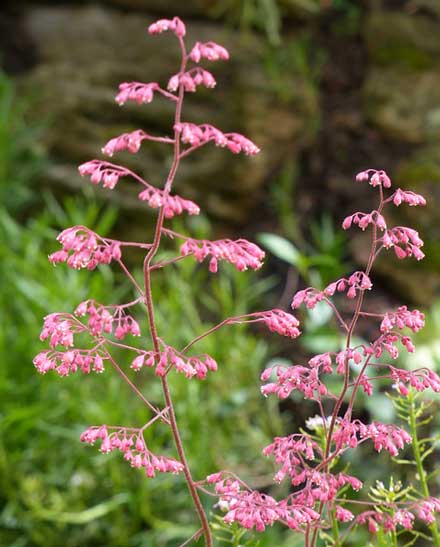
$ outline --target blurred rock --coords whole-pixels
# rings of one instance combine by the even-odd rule
[[[50,120],[45,145],[56,162],[71,166],[98,156],[101,147],[113,136],[141,127],[155,134],[169,134],[172,123],[173,106],[160,98],[151,106],[126,105],[121,110],[113,101],[118,83],[122,81],[160,81],[164,87],[169,77],[178,66],[178,49],[171,34],[149,38],[145,30],[153,19],[140,14],[126,13],[102,7],[51,6],[30,8],[26,14],[25,25],[39,52],[40,63],[21,79],[22,86],[38,96],[38,118]],[[232,59],[229,63],[209,63],[218,81],[217,91],[203,90],[195,97],[187,96],[184,108],[184,119],[196,123],[209,122],[225,130],[242,132],[261,146],[262,152],[257,158],[235,157],[226,151],[209,145],[183,162],[176,181],[177,192],[199,203],[215,216],[235,222],[243,222],[259,199],[262,187],[268,176],[285,157],[296,154],[305,138],[310,138],[309,118],[317,115],[301,105],[301,93],[296,93],[291,103],[279,101],[265,73],[262,61],[263,47],[259,38],[248,35],[244,43],[240,42],[239,35],[222,27],[205,22],[191,22],[189,38],[218,41],[230,48]],[[120,159],[144,174],[145,178],[155,184],[161,184],[171,160],[171,150],[144,144],[141,154]],[[58,164],[51,175],[57,181],[59,173],[69,173]],[[287,81],[301,91],[301,80]]]

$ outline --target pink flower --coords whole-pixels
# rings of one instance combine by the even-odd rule
[[[81,303],[74,312],[79,316],[89,315],[88,324],[90,332],[93,336],[98,336],[102,334],[109,334],[113,332],[115,337],[120,340],[124,338],[127,334],[131,334],[135,336],[140,336],[140,329],[136,320],[130,315],[126,314],[124,307],[115,305],[111,306],[105,306],[93,300],[88,300]]]
[[[381,332],[388,332],[394,328],[402,329],[406,327],[411,329],[413,332],[417,332],[424,327],[424,314],[417,310],[409,311],[407,306],[400,306],[396,312],[389,312],[385,314],[380,326]]]
[[[345,218],[342,225],[343,229],[347,229],[351,227],[352,224],[357,225],[364,231],[370,224],[375,225],[378,229],[382,231],[387,228],[386,222],[383,216],[379,212],[374,210],[370,213],[366,213],[358,212],[351,215]]]
[[[83,350],[74,349],[63,352],[57,351],[45,351],[41,352],[34,358],[33,362],[38,372],[45,375],[48,371],[53,370],[60,376],[67,376],[71,373],[75,373],[79,370],[85,374],[89,374],[92,370],[95,372],[100,373],[104,371],[103,361],[106,357],[93,350]]]
[[[258,246],[243,239],[234,241],[226,239],[213,241],[203,240],[197,240],[188,238],[180,249],[180,253],[184,256],[193,255],[198,262],[202,262],[206,257],[211,256],[209,270],[214,273],[217,272],[217,260],[224,260],[234,265],[240,271],[244,271],[249,267],[255,270],[260,268],[265,254]]]
[[[172,19],[161,19],[155,22],[148,27],[148,32],[153,35],[158,34],[168,30],[172,31],[177,37],[182,38],[186,35],[186,28],[184,24],[179,17],[175,17]]]
[[[349,522],[353,520],[355,515],[346,509],[340,506],[336,506],[335,509],[335,515],[337,520],[341,522]]]
[[[238,153],[243,152],[248,155],[255,155],[261,150],[251,141],[242,135],[237,133],[224,133],[213,126],[208,124],[197,125],[190,123],[180,123],[175,125],[174,129],[180,134],[181,141],[194,147],[202,146],[208,142],[213,141],[217,146],[226,147],[233,153]]]
[[[411,191],[405,191],[399,188],[395,192],[389,199],[392,199],[393,203],[398,206],[402,203],[406,203],[411,206],[422,206],[426,205],[426,201],[424,197]]]
[[[186,92],[195,92],[198,86],[202,85],[207,88],[214,88],[216,85],[216,81],[213,75],[208,71],[199,67],[197,67],[181,74],[176,74],[171,77],[166,88],[170,91],[175,93],[181,84]]]
[[[88,229],[82,226],[75,226],[65,230],[58,235],[57,240],[63,245],[63,249],[50,255],[48,260],[54,265],[60,262],[67,262],[67,265],[74,269],[88,268],[90,270],[94,269],[99,264],[108,264],[113,260],[119,260],[121,256],[120,244],[116,242],[107,243],[95,233]],[[98,243],[99,239],[103,243]]]
[[[103,154],[111,157],[116,152],[122,151],[126,150],[131,153],[136,153],[139,151],[142,141],[150,137],[142,130],[136,130],[130,133],[125,133],[108,141],[106,145],[102,149]]]
[[[257,312],[251,316],[257,320],[263,320],[271,332],[275,332],[283,336],[287,336],[291,338],[297,338],[302,332],[298,329],[299,321],[294,316],[279,309],[274,309],[264,312]]]
[[[400,259],[413,256],[418,260],[424,259],[425,254],[420,250],[424,243],[420,238],[417,231],[407,227],[402,227],[398,226],[386,231],[385,232],[382,238],[383,247],[387,249],[393,247],[396,255]]]
[[[109,453],[115,450],[119,450],[124,455],[124,459],[130,462],[131,466],[135,468],[144,468],[147,477],[154,477],[156,472],[177,474],[183,471],[183,465],[176,460],[163,456],[156,456],[148,449],[140,429],[111,426],[92,426],[82,433],[80,440],[93,446],[96,441],[101,441],[100,451],[103,453]]]
[[[197,63],[204,58],[210,61],[225,60],[229,60],[229,54],[227,50],[222,46],[214,42],[205,42],[207,43],[196,42],[189,55],[190,59],[196,63]]]
[[[298,390],[302,392],[305,398],[312,399],[317,399],[327,394],[327,387],[319,380],[318,369],[312,369],[299,365],[287,367],[277,365],[267,369],[262,373],[261,378],[263,382],[268,380],[273,371],[276,372],[277,380],[273,383],[268,383],[261,387],[261,391],[264,396],[274,393],[281,399],[287,398],[293,390]]]
[[[368,181],[370,185],[374,187],[381,186],[384,188],[391,188],[391,181],[385,171],[381,170],[378,171],[373,169],[370,169],[365,171],[361,172],[356,175],[356,181]]]
[[[146,84],[137,82],[124,82],[119,85],[119,92],[114,100],[121,106],[123,105],[128,101],[133,101],[139,104],[144,104],[152,102],[154,95],[154,91],[160,89],[160,86],[155,82]]]
[[[148,187],[139,193],[139,199],[147,202],[150,207],[155,208],[164,207],[165,218],[171,218],[185,211],[191,215],[198,215],[201,209],[193,202],[176,195],[165,194],[163,191],[149,185]]]

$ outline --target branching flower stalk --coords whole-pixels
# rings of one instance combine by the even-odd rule
[[[380,532],[396,537],[398,527],[410,530],[416,516],[434,530],[435,514],[440,511],[440,500],[431,496],[427,488],[417,497],[391,496],[385,500],[387,511],[379,511],[374,502],[349,499],[349,489],[359,491],[363,485],[361,480],[340,468],[340,456],[370,440],[377,451],[387,450],[394,458],[413,438],[398,425],[375,422],[367,424],[353,417],[357,394],[361,388],[368,396],[372,394],[375,379],[390,379],[402,397],[408,396],[410,387],[422,391],[429,388],[440,392],[440,378],[427,367],[406,371],[392,364],[399,354],[399,344],[411,353],[414,349],[411,338],[401,331],[406,328],[416,332],[424,325],[424,315],[403,305],[391,313],[364,309],[366,292],[372,289],[371,273],[378,253],[391,248],[399,259],[410,257],[423,259],[423,243],[415,229],[399,226],[389,227],[383,211],[390,205],[425,205],[425,198],[412,192],[398,189],[391,193],[391,180],[384,171],[369,170],[358,174],[357,181],[368,183],[379,192],[378,208],[368,213],[357,212],[343,220],[343,228],[373,229],[366,268],[329,284],[323,291],[310,287],[299,291],[292,299],[293,310],[303,305],[312,310],[318,303],[330,306],[346,338],[343,350],[315,355],[305,363],[273,366],[262,372],[262,393],[285,399],[295,390],[317,404],[318,416],[306,420],[306,430],[283,437],[277,437],[263,451],[264,455],[273,457],[278,468],[274,481],[278,483],[287,479],[292,487],[289,494],[280,500],[254,489],[231,471],[218,471],[203,479],[194,480],[186,457],[176,416],[168,375],[176,372],[202,381],[218,367],[213,356],[192,354],[198,342],[221,328],[238,323],[262,323],[272,332],[294,339],[300,335],[299,322],[293,314],[277,309],[228,318],[190,341],[180,350],[167,344],[165,336],[157,330],[152,287],[152,272],[193,256],[199,263],[209,259],[209,272],[217,273],[219,261],[229,262],[240,271],[260,268],[265,254],[260,248],[244,239],[211,241],[194,239],[164,226],[167,220],[184,213],[195,215],[201,209],[193,202],[171,193],[181,160],[209,142],[235,153],[256,154],[260,151],[253,142],[238,133],[224,132],[209,124],[198,125],[183,120],[182,108],[185,95],[196,91],[199,86],[215,87],[215,77],[200,65],[201,61],[227,60],[230,56],[225,48],[213,42],[197,43],[189,50],[185,46],[185,24],[176,17],[157,21],[148,28],[150,35],[170,31],[177,39],[181,54],[180,70],[170,78],[166,90],[157,83],[121,83],[115,102],[123,106],[128,100],[145,105],[158,96],[175,104],[172,137],[151,135],[141,129],[113,138],[101,149],[107,157],[124,150],[136,154],[144,141],[157,142],[172,149],[173,160],[163,187],[158,187],[123,166],[96,158],[79,166],[80,175],[89,175],[91,182],[113,190],[121,178],[129,178],[142,187],[139,198],[158,212],[153,238],[148,242],[127,242],[102,237],[85,226],[68,227],[57,237],[63,248],[48,257],[53,264],[64,262],[70,267],[94,269],[100,264],[116,263],[132,283],[137,296],[133,301],[121,304],[103,304],[90,300],[80,303],[74,313],[53,313],[45,318],[41,339],[49,341],[50,349],[40,352],[33,361],[37,369],[42,374],[52,370],[62,377],[79,371],[86,374],[104,372],[106,364],[110,364],[149,411],[144,424],[116,425],[101,424],[89,427],[81,436],[82,441],[91,444],[100,442],[100,452],[120,451],[133,468],[143,468],[146,477],[153,478],[157,472],[183,473],[200,525],[182,547],[203,536],[206,546],[213,546],[210,526],[200,495],[214,496],[223,510],[225,523],[261,532],[277,522],[304,536],[305,547],[315,547],[319,532],[324,536],[333,531],[335,545],[341,545],[354,526],[366,524],[372,534]],[[148,374],[150,368],[161,381],[164,400],[163,406],[151,401],[136,385],[126,364],[117,361],[114,351],[122,348],[132,354],[130,367],[134,373]],[[178,458],[153,454],[144,439],[145,429],[161,425],[170,428]],[[135,246],[145,252],[142,284],[135,278],[124,261],[125,249]],[[378,322],[378,335],[370,343],[352,344],[360,316]],[[155,261],[163,237],[181,239],[180,255],[167,261]],[[150,341],[140,337],[141,329],[133,311],[142,306],[146,308]],[[332,373],[342,377],[342,390],[332,394],[324,379]],[[350,316],[339,310],[337,295],[355,302]],[[138,345],[126,343],[126,336],[138,337]],[[354,511],[361,502],[368,508],[361,512]]]

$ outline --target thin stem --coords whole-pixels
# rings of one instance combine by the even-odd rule
[[[429,489],[426,472],[424,470],[422,457],[420,449],[420,443],[418,436],[416,412],[415,399],[414,393],[411,390],[408,396],[410,404],[409,421],[411,437],[412,437],[412,447],[416,464],[419,481],[424,496],[428,498],[430,497]],[[432,536],[433,542],[436,547],[440,547],[440,537],[437,522],[434,520],[429,526]]]
[[[135,385],[128,377],[125,373],[113,358],[109,352],[106,352],[106,354],[109,359],[114,367],[124,380],[136,394],[144,403],[151,410],[156,414],[162,413],[153,405],[149,402]],[[162,416],[161,420],[169,425],[168,419],[164,416]]]
[[[192,499],[200,520],[207,547],[213,547],[212,538],[207,517],[204,510],[186,458],[177,423],[172,399],[167,378],[161,378],[164,396],[169,410],[170,424],[174,441]],[[153,242],[144,260],[144,267],[145,296],[151,337],[155,352],[160,352],[160,344],[155,319],[151,283],[151,263],[158,250],[160,244],[164,220],[164,207],[162,206],[159,211]],[[174,158],[163,192],[165,197],[169,194],[180,162],[180,134],[175,130],[174,147]],[[183,85],[180,84],[175,114],[174,125],[180,124],[184,90]],[[182,59],[179,73],[182,74],[185,70],[187,58],[184,41],[179,37]]]

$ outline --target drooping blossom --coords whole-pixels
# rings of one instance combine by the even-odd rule
[[[313,368],[318,368],[323,373],[330,374],[333,372],[332,367],[332,352],[324,352],[326,353],[316,355],[308,361],[309,365]]]
[[[124,82],[119,85],[119,93],[116,95],[115,100],[120,106],[124,105],[127,101],[132,101],[138,104],[146,104],[152,102],[154,96],[154,92],[157,92],[169,99],[173,100],[177,100],[177,98],[164,90],[155,82],[150,83],[130,82]]]
[[[240,271],[244,271],[249,267],[255,270],[261,268],[265,253],[258,246],[244,239],[235,240],[235,241],[229,239],[212,241],[204,240],[197,240],[188,238],[180,249],[180,253],[184,256],[193,255],[198,262],[202,262],[206,257],[210,256],[209,270],[213,273],[217,272],[218,260],[224,260],[234,265]]]
[[[294,338],[298,337],[301,333],[299,329],[299,321],[294,316],[279,309],[273,309],[267,311],[254,313],[249,315],[253,320],[259,321],[263,321],[267,326],[271,332],[275,332],[283,336]]]
[[[78,305],[74,313],[81,317],[89,315],[88,326],[92,335],[97,336],[104,333],[113,333],[116,338],[120,340],[124,338],[127,334],[131,334],[135,336],[140,336],[140,327],[136,320],[130,315],[126,313],[123,306],[114,305],[112,306],[105,306],[93,300],[86,300]]]
[[[235,522],[248,529],[254,528],[259,532],[263,532],[266,528],[278,521],[284,522],[289,528],[297,530],[317,520],[320,516],[313,508],[298,504],[288,498],[279,502],[269,495],[244,488],[238,480],[223,477],[222,473],[217,473],[207,477],[207,483],[215,485],[215,492],[219,497],[220,502],[227,512],[224,518],[225,522],[229,524]]]
[[[173,32],[177,37],[182,38],[186,35],[186,29],[185,25],[179,17],[175,17],[172,19],[161,19],[151,24],[148,28],[149,35],[159,34],[165,31],[169,30]]]
[[[164,212],[165,218],[171,218],[182,213],[184,211],[191,215],[195,215],[199,214],[200,210],[199,206],[193,202],[176,195],[167,194],[163,191],[149,185],[149,186],[139,193],[139,199],[147,202],[150,207],[155,208],[164,207]]]
[[[387,227],[385,219],[378,211],[375,210],[369,213],[358,212],[346,217],[343,222],[342,226],[344,230],[349,229],[353,224],[358,226],[363,231],[371,224],[376,226],[381,231],[385,230]]]
[[[174,129],[180,134],[181,141],[194,147],[198,147],[212,141],[218,146],[228,148],[231,152],[236,153],[244,152],[247,155],[256,155],[260,150],[253,142],[242,135],[237,133],[224,133],[210,124],[197,125],[192,123],[184,122],[174,125]]]
[[[83,226],[75,226],[62,231],[56,239],[62,244],[62,250],[55,252],[49,256],[49,261],[53,264],[64,262],[73,269],[78,269],[85,268],[92,270],[99,264],[108,264],[113,260],[119,260],[121,257],[120,243],[116,242],[106,242],[95,233],[89,229]]]
[[[335,515],[336,519],[340,522],[349,522],[353,520],[354,518],[354,514],[350,511],[338,505],[335,508]]]
[[[396,344],[399,342],[404,346],[408,353],[412,353],[416,350],[412,340],[409,336],[404,336],[397,332],[393,331],[391,332],[386,332],[371,344],[371,349],[364,348],[364,353],[370,353],[377,358],[381,357],[384,350],[390,355],[392,359],[397,359],[399,355],[399,350]]]
[[[55,348],[58,344],[65,347],[72,347],[74,344],[74,335],[78,333],[86,330],[86,327],[71,315],[67,313],[53,313],[48,315],[44,318],[44,322],[42,330],[40,334],[40,340],[44,341],[49,338],[51,348]]]
[[[210,61],[225,60],[229,60],[229,53],[223,46],[211,41],[206,43],[196,42],[189,54],[189,58],[197,64],[201,59],[206,59]]]
[[[349,365],[352,361],[356,366],[362,362],[362,354],[356,349],[351,348],[347,348],[337,353],[336,354],[335,359],[337,366],[337,374],[344,374],[346,365]]]
[[[293,434],[286,437],[275,437],[272,443],[264,448],[263,453],[266,456],[272,456],[277,464],[280,468],[274,477],[274,482],[279,483],[287,476],[291,479],[294,485],[299,485],[307,478],[305,461],[314,461],[317,456],[322,456],[322,451],[318,444],[312,439],[306,435],[300,434]]]
[[[394,203],[394,205],[398,206],[403,203],[407,203],[410,206],[422,206],[426,205],[426,200],[422,195],[415,193],[411,191],[405,191],[399,188],[393,194],[389,199]]]
[[[423,391],[427,389],[432,389],[435,393],[440,393],[440,378],[438,374],[430,369],[424,368],[418,369],[411,371],[406,370],[387,365],[387,367],[390,371],[390,376],[392,380],[394,380],[396,389],[404,396],[407,396],[409,392],[407,385],[411,386],[418,391]]]
[[[264,396],[271,394],[275,394],[281,399],[287,398],[293,390],[298,390],[302,392],[305,398],[312,399],[317,399],[321,396],[327,395],[328,391],[324,383],[320,381],[317,369],[312,369],[300,365],[296,365],[287,367],[282,365],[275,365],[264,370],[260,377],[263,382],[267,382],[274,371],[276,375],[276,381],[267,383],[261,387],[261,391]]]
[[[38,372],[45,375],[48,371],[53,370],[60,376],[67,376],[71,373],[75,373],[79,370],[85,374],[88,374],[92,371],[98,373],[104,372],[104,361],[107,357],[96,350],[88,350],[72,349],[64,352],[58,351],[45,351],[41,352],[34,358],[33,362]]]
[[[172,92],[176,92],[181,84],[186,92],[195,92],[198,86],[202,85],[207,88],[211,89],[216,86],[216,81],[212,73],[200,67],[196,67],[182,74],[179,73],[172,76],[167,85],[167,89]]]
[[[120,178],[129,175],[129,171],[125,168],[105,161],[94,159],[79,166],[78,170],[81,176],[89,175],[90,179],[93,184],[98,184],[102,182],[104,187],[110,189],[114,189]]]
[[[421,251],[421,247],[425,244],[419,236],[418,232],[411,228],[398,226],[386,231],[381,239],[384,248],[388,249],[393,247],[396,255],[399,259],[402,259],[413,256],[418,260],[424,259],[425,254]]]
[[[139,351],[139,355],[132,361],[131,369],[138,371],[145,366],[151,368],[156,366],[156,375],[163,377],[171,370],[174,369],[178,372],[183,374],[188,378],[196,377],[202,380],[206,378],[208,371],[217,371],[217,363],[212,357],[206,354],[197,356],[188,357],[180,353],[170,346],[166,346],[163,351],[159,352],[151,351]]]
[[[424,326],[424,314],[417,309],[410,311],[405,305],[400,307],[394,312],[386,312],[380,326],[381,332],[388,332],[396,328],[402,329],[406,327],[410,329],[414,332],[420,331]]]
[[[123,455],[125,460],[129,462],[132,467],[137,468],[144,468],[146,476],[150,478],[154,477],[156,472],[177,474],[183,471],[184,467],[179,461],[165,456],[156,456],[148,449],[140,429],[109,426],[91,426],[81,434],[80,440],[91,445],[97,441],[101,441],[100,452],[105,453],[109,453],[115,450],[119,450]]]
[[[381,186],[384,188],[391,188],[391,181],[389,177],[385,171],[381,170],[368,169],[368,170],[361,172],[356,175],[356,180],[359,182],[364,181],[368,181],[370,185],[374,187]]]
[[[115,152],[127,151],[133,154],[139,151],[142,141],[147,140],[164,142],[169,143],[173,143],[173,139],[162,137],[154,137],[140,129],[130,132],[132,133],[124,133],[110,140],[102,149],[102,153],[112,158]]]

